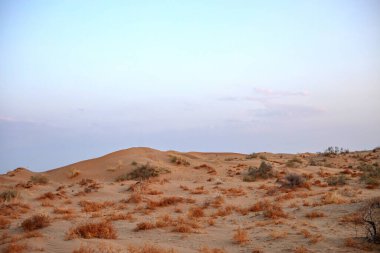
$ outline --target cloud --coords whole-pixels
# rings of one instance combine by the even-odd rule
[[[274,90],[266,88],[257,87],[253,90],[258,94],[263,95],[269,97],[277,97],[296,96],[308,96],[309,94],[309,92],[305,91],[288,91]]]
[[[313,106],[308,105],[290,104],[281,104],[267,103],[264,108],[250,110],[251,114],[252,112],[255,117],[265,117],[288,118],[300,118],[309,117],[321,114],[326,111],[325,109]]]

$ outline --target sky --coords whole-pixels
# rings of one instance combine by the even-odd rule
[[[324,151],[328,146],[337,146],[354,150],[370,149],[380,145],[380,0],[331,0],[235,1],[213,0],[171,1],[159,0],[143,1],[0,0],[0,174],[21,166],[36,171],[44,171],[130,147],[145,146],[162,150],[195,151],[222,151],[248,153],[264,151],[287,153]]]

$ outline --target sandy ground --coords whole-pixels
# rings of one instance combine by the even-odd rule
[[[356,224],[349,219],[371,198],[380,196],[380,188],[367,186],[359,180],[361,171],[356,168],[361,164],[380,163],[380,150],[358,152],[329,156],[314,154],[281,154],[259,153],[251,158],[244,154],[228,153],[181,153],[173,151],[165,152],[147,148],[133,148],[41,173],[35,173],[21,168],[0,176],[0,192],[13,191],[17,196],[9,200],[2,199],[0,211],[0,250],[7,252],[160,252],[172,249],[176,252],[363,252],[380,252],[379,246],[367,243],[361,238],[365,235],[362,224]],[[97,238],[96,232],[92,232],[86,237],[96,237],[87,239],[82,234],[75,234],[74,229],[81,225],[103,222],[101,227],[110,226],[117,235],[109,239]],[[147,164],[158,171],[160,175],[143,181],[134,180],[114,181],[119,177]],[[259,178],[251,182],[243,181],[250,166],[259,167],[262,161],[272,165],[274,176],[267,179]],[[50,220],[46,226],[28,231],[22,224],[27,219],[40,213]],[[296,173],[306,179],[303,183],[294,187],[287,186],[285,178],[290,173]],[[345,175],[346,185],[328,185],[326,180],[336,175]],[[48,182],[39,182],[38,176],[45,178]],[[145,251],[141,250],[142,244],[146,246]],[[297,162],[288,163],[296,157]],[[94,251],[85,251],[91,247]]]

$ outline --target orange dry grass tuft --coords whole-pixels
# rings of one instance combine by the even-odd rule
[[[9,228],[9,227],[11,223],[9,220],[2,216],[0,216],[0,229],[4,229]]]
[[[195,208],[191,208],[189,211],[188,216],[192,218],[197,218],[204,217],[204,212],[202,208],[198,207],[193,207]]]
[[[81,238],[89,239],[92,238],[113,239],[117,239],[117,233],[115,229],[112,224],[112,223],[105,221],[101,221],[103,222],[95,223],[89,223],[83,224],[69,230],[66,236],[66,239],[69,240],[80,237]]]
[[[58,208],[55,208],[53,212],[56,214],[72,214],[74,213],[74,209],[65,208],[61,207],[56,207]]]
[[[309,251],[308,249],[303,246],[298,246],[300,247],[296,247],[294,250],[294,253],[308,253]]]
[[[226,251],[222,249],[216,248],[208,248],[207,246],[203,246],[205,247],[200,248],[198,252],[201,253],[226,253]]]
[[[248,240],[248,235],[247,231],[243,230],[240,228],[238,228],[233,236],[233,239],[234,243],[239,244],[243,244],[247,243],[249,239]]]
[[[56,197],[56,195],[51,192],[47,192],[41,195],[41,196],[36,199],[41,200],[47,200],[45,199],[54,200]]]
[[[324,195],[321,199],[321,200],[323,204],[341,204],[346,202],[346,200],[340,195],[337,192],[333,191],[335,192],[329,192]]]
[[[41,214],[37,214],[25,220],[21,223],[21,225],[25,232],[26,231],[30,231],[43,228],[49,226],[50,224],[50,218],[46,215]]]
[[[283,218],[287,218],[288,216],[283,210],[280,206],[274,204],[269,206],[264,210],[264,217],[270,218],[272,219]]]
[[[324,217],[325,215],[323,212],[313,211],[308,213],[304,216],[310,219],[318,218],[320,217]]]
[[[175,253],[174,249],[167,249],[161,248],[155,245],[153,245],[145,244],[145,245],[141,247],[131,246],[128,247],[128,252],[131,253]]]
[[[22,253],[26,251],[27,249],[27,245],[25,244],[10,243],[8,246],[3,249],[2,253]]]
[[[142,200],[141,194],[137,192],[133,192],[130,196],[125,202],[128,203],[133,203],[137,204],[141,202]]]
[[[134,230],[134,231],[138,232],[136,231],[147,230],[154,229],[156,227],[153,223],[147,222],[142,222],[137,224],[135,229]]]
[[[110,201],[100,202],[94,202],[88,201],[82,200],[84,201],[80,201],[79,204],[84,212],[95,212],[107,207],[113,206],[114,204],[114,203]]]
[[[184,202],[184,198],[180,197],[177,197],[174,196],[170,197],[165,197],[161,199],[158,201],[149,201],[147,207],[147,208],[151,209],[155,209],[157,207],[164,207],[172,205],[176,205],[176,204]]]

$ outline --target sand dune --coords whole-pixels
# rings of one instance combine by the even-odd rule
[[[0,222],[0,249],[4,252],[305,252],[352,252],[379,251],[379,246],[364,239],[366,233],[360,217],[360,209],[371,199],[380,196],[376,175],[367,171],[379,171],[380,150],[333,154],[283,154],[259,153],[250,155],[234,153],[216,153],[161,151],[148,148],[131,148],[111,153],[107,155],[39,173],[20,168],[0,176],[1,205]],[[375,219],[379,219],[379,212],[375,213]]]

